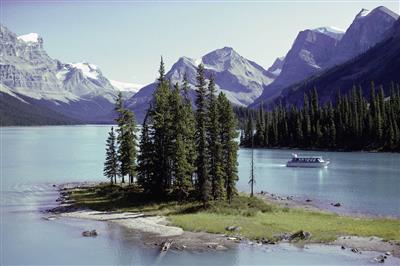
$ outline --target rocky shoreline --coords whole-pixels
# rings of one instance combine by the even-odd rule
[[[311,237],[311,233],[300,231],[293,233],[284,233],[277,237],[278,241],[263,239],[252,241],[240,235],[240,228],[233,225],[226,228],[232,234],[213,234],[205,232],[193,232],[185,231],[181,228],[170,225],[166,217],[160,216],[146,215],[145,213],[123,212],[114,212],[110,211],[102,212],[85,209],[79,209],[74,206],[72,201],[68,198],[68,191],[73,189],[85,188],[99,184],[85,182],[83,183],[70,183],[57,186],[60,196],[57,200],[60,205],[47,212],[48,216],[43,219],[50,220],[60,218],[70,218],[85,219],[115,223],[128,229],[140,232],[143,243],[150,246],[159,246],[161,253],[167,242],[168,249],[196,251],[219,250],[225,250],[235,248],[240,244],[257,245],[274,245],[282,243],[288,243],[296,245],[303,245],[304,241]],[[366,251],[371,251],[380,252],[381,256],[374,258],[378,262],[384,262],[387,257],[392,256],[400,258],[400,245],[394,241],[384,241],[382,238],[374,237],[341,236],[332,243],[313,243],[311,244],[332,245],[337,246],[339,250],[349,249],[355,253],[360,253]],[[263,192],[259,196],[291,208],[296,207],[300,207],[312,210],[320,210],[322,209],[307,203],[299,203],[291,198],[283,198],[276,195]]]
[[[266,191],[262,191],[255,194],[256,196],[266,200],[277,204],[283,207],[294,208],[301,208],[312,211],[318,211],[334,213],[343,216],[363,218],[381,218],[396,219],[400,219],[400,216],[380,215],[361,213],[352,210],[347,206],[343,205],[343,203],[335,201],[329,202],[324,202],[309,198],[305,197],[284,196],[275,194],[276,193],[270,193]]]

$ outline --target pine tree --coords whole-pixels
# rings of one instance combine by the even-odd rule
[[[158,84],[153,96],[152,109],[148,112],[152,122],[152,128],[150,137],[153,141],[154,154],[157,154],[154,159],[154,174],[152,182],[153,186],[152,193],[160,197],[165,197],[167,194],[172,182],[171,177],[171,171],[172,163],[170,159],[171,153],[171,131],[172,117],[169,103],[171,91],[169,87],[169,83],[165,78],[165,70],[163,60],[161,57],[159,72]]]
[[[247,118],[246,127],[244,132],[244,136],[243,145],[247,146],[251,145],[251,142],[254,136],[253,123],[253,119],[250,114]]]
[[[222,157],[220,134],[220,123],[218,115],[218,106],[215,94],[216,93],[214,79],[212,75],[209,80],[208,91],[208,104],[207,137],[207,146],[209,166],[209,177],[211,181],[211,194],[214,200],[221,199],[223,196],[224,189],[223,184]]]
[[[339,91],[334,107],[330,101],[323,106],[319,105],[317,92],[314,88],[311,92],[311,104],[308,95],[304,93],[304,101],[302,109],[298,111],[295,106],[285,106],[280,103],[272,106],[272,110],[265,113],[264,125],[265,129],[263,135],[264,143],[260,143],[256,140],[262,127],[259,122],[260,112],[240,110],[248,117],[242,126],[244,133],[241,139],[241,145],[251,148],[252,124],[251,117],[256,115],[256,131],[254,147],[310,147],[335,148],[350,150],[365,149],[399,151],[400,134],[399,130],[400,118],[400,84],[391,83],[389,95],[385,96],[384,86],[380,86],[378,94],[375,93],[375,85],[372,81],[368,98],[364,96],[361,86],[354,86],[350,92],[342,96]]]
[[[128,175],[130,185],[134,182],[134,177],[136,174],[136,166],[137,148],[137,144],[136,125],[134,116],[132,112],[128,110],[124,109],[122,112],[123,122],[122,129],[120,129],[121,134],[120,138],[119,153],[118,153],[120,164],[120,174],[123,178],[126,175]]]
[[[117,97],[115,109],[118,115],[116,120],[118,127],[117,131],[118,133],[117,141],[118,145],[118,152],[119,170],[119,174],[122,178],[122,183],[126,182],[124,178],[127,174],[129,177],[129,182],[133,184],[133,178],[136,173],[136,157],[137,153],[136,149],[137,145],[136,129],[136,125],[134,115],[132,112],[124,108],[124,106],[121,91]]]
[[[103,172],[105,176],[109,179],[110,179],[111,184],[113,184],[117,182],[116,178],[118,174],[118,161],[116,147],[116,138],[113,127],[111,127],[106,143],[106,159],[105,159]]]
[[[154,159],[156,155],[154,151],[152,140],[150,137],[151,133],[149,127],[149,111],[147,111],[143,122],[141,135],[139,147],[140,148],[140,152],[138,156],[138,183],[147,193],[151,190],[153,186],[154,176]]]
[[[188,161],[192,167],[190,175],[191,182],[193,185],[193,177],[196,167],[195,167],[197,159],[196,140],[195,136],[196,128],[196,123],[195,114],[194,114],[191,101],[189,97],[189,85],[186,74],[184,76],[182,89],[183,99],[183,111],[184,115],[182,120],[184,123],[184,140],[186,145],[185,150],[187,151]]]
[[[252,141],[251,152],[251,170],[249,183],[251,187],[251,190],[250,197],[253,197],[254,195],[254,186],[255,182],[254,165],[254,141],[252,137],[251,143]]]
[[[204,67],[201,63],[197,69],[196,99],[196,104],[197,108],[196,113],[196,137],[197,155],[198,153],[197,162],[197,168],[196,172],[197,176],[197,186],[200,193],[200,198],[205,206],[210,198],[210,182],[208,172],[209,174],[209,167],[207,157],[207,92],[206,83],[204,75]]]
[[[182,200],[187,198],[193,188],[191,178],[195,168],[191,156],[193,156],[194,144],[193,137],[193,129],[194,125],[193,120],[193,116],[191,108],[187,108],[187,104],[180,94],[181,92],[178,84],[176,84],[172,93],[170,102],[172,118],[172,137],[171,135],[172,144],[171,159],[172,163],[173,187],[174,193]]]
[[[265,122],[264,111],[262,107],[263,105],[262,103],[260,106],[256,123],[256,130],[255,137],[254,141],[257,146],[261,146],[265,143],[264,138],[265,132],[264,134],[265,128]]]
[[[236,140],[237,136],[236,125],[236,118],[233,112],[232,106],[229,101],[223,93],[220,93],[218,97],[218,101],[221,129],[221,141],[223,153],[222,157],[223,159],[223,166],[225,177],[225,182],[226,196],[230,204],[236,192],[236,182],[238,179],[237,160],[237,156],[238,146]]]

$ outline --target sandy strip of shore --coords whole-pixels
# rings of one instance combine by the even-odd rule
[[[136,230],[143,232],[149,233],[156,234],[162,237],[178,236],[183,234],[182,228],[172,226],[168,225],[166,218],[161,216],[149,216],[142,213],[124,212],[103,212],[87,210],[81,210],[79,211],[63,213],[60,215],[64,217],[83,219],[86,219],[100,221],[111,221],[116,223],[129,229]]]

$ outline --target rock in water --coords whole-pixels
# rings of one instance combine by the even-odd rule
[[[335,207],[341,207],[341,204],[340,203],[331,204]]]
[[[82,236],[89,237],[94,237],[98,235],[96,230],[92,230],[90,231],[86,231],[82,232]]]
[[[379,256],[375,258],[375,262],[376,261],[380,263],[384,263],[386,258],[386,256],[380,255]]]
[[[172,241],[166,241],[162,243],[161,252],[165,252],[168,251],[172,244]]]
[[[361,254],[361,250],[360,252],[357,248],[353,248],[351,250],[353,253],[357,253]]]

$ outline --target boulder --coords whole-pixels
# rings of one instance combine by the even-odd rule
[[[87,237],[94,237],[98,235],[96,230],[92,230],[90,231],[86,231],[82,232],[82,236]]]
[[[335,206],[333,207],[341,207],[341,203],[336,203],[331,205]]]
[[[311,233],[310,232],[306,232],[302,230],[301,230],[299,231],[298,231],[294,233],[290,236],[289,240],[291,240],[291,241],[296,239],[305,240],[310,238],[311,237]]]
[[[309,199],[306,199],[306,202],[311,202],[313,200]]]
[[[225,230],[230,231],[237,231],[241,230],[241,227],[239,226],[227,226],[225,229]]]
[[[388,257],[381,255],[380,255],[374,259],[376,261],[380,263],[384,263],[386,258]]]

